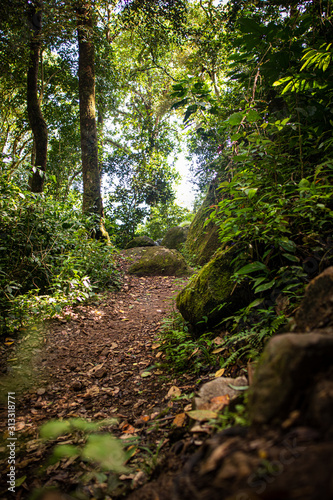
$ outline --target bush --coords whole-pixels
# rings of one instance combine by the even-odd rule
[[[1,238],[0,255],[0,334],[6,333],[23,324],[33,312],[48,317],[60,312],[63,307],[78,300],[84,300],[90,297],[94,291],[116,286],[119,280],[114,261],[115,249],[89,237],[95,221],[83,217],[80,210],[81,202],[78,195],[72,192],[66,202],[59,201],[50,196],[32,193],[19,187],[3,175],[0,179],[0,234]]]

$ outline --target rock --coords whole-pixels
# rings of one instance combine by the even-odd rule
[[[249,391],[249,411],[252,422],[258,424],[281,422],[287,417],[289,413],[304,404],[304,393],[311,383],[316,374],[328,370],[331,365],[333,357],[333,336],[325,333],[308,333],[304,334],[294,333],[286,333],[272,338],[267,345],[262,356],[254,377],[254,382]]]
[[[242,387],[247,386],[248,382],[245,376],[242,376],[237,378],[219,377],[215,379],[204,384],[199,390],[198,397],[194,398],[194,405],[196,410],[205,409],[205,406],[210,403],[213,398],[217,398],[221,396],[227,396],[231,399],[239,396],[241,392],[237,390],[230,387],[230,385]]]
[[[175,276],[185,276],[191,274],[191,271],[182,255],[176,250],[171,250],[163,247],[155,246],[157,247],[144,249],[138,256],[138,259],[131,266],[128,271],[129,274],[134,274],[140,276],[150,275]]]
[[[201,206],[195,216],[189,228],[185,245],[185,251],[190,256],[193,263],[199,265],[203,265],[208,262],[215,252],[221,245],[218,236],[218,227],[212,220],[204,227],[205,222],[211,211],[210,207],[218,204],[222,197],[217,191],[220,181],[217,177],[210,183],[207,195]]]
[[[329,432],[331,437],[333,436],[333,380],[327,380],[324,378],[315,384],[310,397],[309,406],[307,414],[307,418],[313,427],[320,429],[324,432]]]
[[[147,247],[156,246],[156,243],[152,239],[147,236],[143,235],[144,236],[139,236],[134,238],[126,245],[126,249],[129,249],[139,247]]]
[[[311,281],[307,287],[304,298],[295,316],[296,326],[292,331],[303,332],[313,331],[315,329],[321,329],[329,327],[333,327],[333,267],[329,267],[318,276]]]
[[[230,263],[233,257],[231,251],[222,249],[217,252],[212,260],[208,263],[192,278],[188,284],[178,295],[176,301],[177,307],[182,315],[193,327],[194,334],[199,333],[204,330],[207,326],[214,326],[224,318],[229,316],[242,307],[247,305],[251,300],[251,294],[243,285],[239,288],[235,287],[231,277],[233,273],[232,267]],[[206,317],[206,322],[202,319]]]
[[[187,225],[182,227],[180,226],[173,227],[169,229],[163,239],[161,244],[165,247],[171,249],[181,250],[187,238],[187,235],[189,231],[189,225]]]

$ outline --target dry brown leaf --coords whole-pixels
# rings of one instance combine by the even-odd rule
[[[185,413],[194,420],[201,421],[203,421],[213,419],[217,417],[217,413],[213,411],[209,410],[193,410]]]
[[[221,377],[224,373],[225,372],[225,368],[223,368],[219,370],[215,373],[215,377],[218,378],[216,377]]]
[[[176,415],[172,423],[177,427],[183,427],[185,424],[187,418],[186,413],[181,413]]]
[[[181,395],[181,390],[176,386],[172,386],[169,390],[166,397],[168,398],[177,397]]]

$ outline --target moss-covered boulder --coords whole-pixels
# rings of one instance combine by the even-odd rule
[[[202,265],[208,262],[215,252],[220,246],[218,235],[218,228],[212,220],[205,227],[204,225],[207,218],[211,211],[210,207],[218,204],[221,199],[221,193],[218,192],[218,188],[220,181],[217,177],[211,182],[205,199],[195,216],[190,226],[185,244],[185,250],[194,264]]]
[[[233,257],[233,253],[229,250],[221,250],[215,253],[215,257],[209,262],[192,278],[188,284],[178,295],[176,301],[177,307],[182,315],[193,327],[193,332],[197,334],[208,326],[214,326],[224,318],[229,316],[242,307],[246,306],[251,300],[251,294],[244,286],[235,288],[234,283],[231,278],[233,271],[232,267],[230,263]]]
[[[131,274],[142,276],[150,275],[183,276],[191,274],[191,270],[186,263],[182,255],[177,250],[173,250],[158,246],[154,247],[148,248],[140,252],[139,258],[132,264],[128,271]]]
[[[139,236],[134,238],[126,245],[126,249],[134,248],[139,247],[149,247],[154,246],[157,244],[152,239],[147,236],[143,235],[144,236]]]
[[[161,244],[165,247],[171,249],[181,250],[187,238],[189,230],[189,225],[187,225],[182,227],[180,226],[173,227],[169,229],[163,239]]]

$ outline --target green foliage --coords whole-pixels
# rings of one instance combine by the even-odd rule
[[[96,291],[118,286],[118,274],[115,267],[114,258],[115,251],[112,247],[91,239],[90,234],[95,224],[94,219],[83,219],[80,212],[80,198],[72,193],[67,202],[59,202],[51,196],[38,195],[23,189],[3,175],[0,180],[0,204],[1,208],[0,225],[1,242],[0,253],[0,298],[1,332],[4,333],[18,327],[41,314],[43,318],[59,314],[64,307],[75,302],[89,299]]]
[[[174,371],[182,373],[183,372],[190,373],[188,372],[198,373],[210,366],[213,368],[219,361],[217,355],[213,353],[216,347],[214,343],[214,335],[211,333],[207,333],[195,341],[188,331],[188,327],[180,314],[178,313],[164,319],[159,339],[161,343],[160,349],[165,355],[165,359],[166,367]]]
[[[186,208],[179,206],[175,202],[165,203],[166,204],[159,203],[158,205],[151,208],[150,214],[145,223],[139,226],[137,232],[140,235],[146,235],[156,241],[158,239],[163,238],[168,230],[172,227],[181,225],[184,223],[190,223],[193,218],[193,214]]]
[[[89,422],[83,419],[78,418],[76,419],[50,421],[43,425],[40,430],[41,437],[45,440],[54,440],[62,436],[71,435],[72,441],[77,444],[59,444],[55,446],[53,454],[53,462],[57,462],[63,458],[76,456],[80,457],[84,460],[94,464],[98,464],[98,469],[104,471],[110,471],[119,474],[128,472],[128,468],[124,465],[133,453],[126,452],[124,443],[110,434],[98,432],[101,428],[116,424],[116,420],[108,420],[97,423]]]

